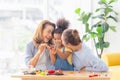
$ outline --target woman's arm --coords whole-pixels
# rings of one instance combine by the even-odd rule
[[[25,63],[28,67],[29,66],[30,61],[33,57],[33,52],[32,54],[33,50],[32,52],[33,46],[31,43],[29,43],[26,45],[25,52]]]
[[[39,57],[41,53],[41,51],[39,50],[34,57],[30,60],[29,65],[33,65],[31,66],[35,67],[39,59]]]
[[[30,60],[29,65],[33,65],[31,66],[35,67],[38,61],[41,54],[46,47],[46,44],[40,44],[39,49],[35,56]]]
[[[55,46],[53,47],[49,47],[48,45],[48,49],[50,53],[51,64],[52,63],[54,65],[56,61],[56,47]]]
[[[56,59],[56,55],[50,53],[50,56],[51,62],[54,66],[55,65]]]

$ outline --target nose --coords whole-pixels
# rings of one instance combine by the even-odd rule
[[[52,34],[49,34],[49,38],[52,38]]]

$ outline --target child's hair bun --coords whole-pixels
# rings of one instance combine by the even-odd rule
[[[79,37],[79,34],[77,30],[75,28],[73,31],[72,29],[72,34],[75,38]]]
[[[59,18],[61,19],[58,19],[56,24],[57,26],[57,28],[59,28],[63,30],[63,31],[68,28],[69,24],[69,21],[64,18]]]

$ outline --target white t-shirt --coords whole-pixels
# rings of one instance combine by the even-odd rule
[[[82,47],[80,50],[74,52],[73,55],[73,62],[74,68],[75,70],[79,70],[84,67],[85,67],[87,71],[107,71],[108,70],[108,66],[99,58],[94,55],[91,51],[89,47],[87,47],[83,42]]]

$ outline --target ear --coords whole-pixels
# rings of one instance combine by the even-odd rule
[[[67,47],[71,47],[71,44],[70,43],[66,43]]]

